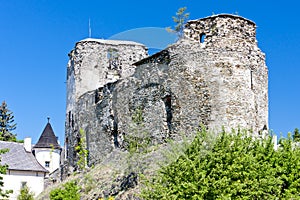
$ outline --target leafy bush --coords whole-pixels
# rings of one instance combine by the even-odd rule
[[[20,194],[18,195],[17,200],[34,200],[34,194],[31,192],[30,191],[28,187],[29,186],[27,186],[23,187],[20,191]]]
[[[243,199],[300,199],[300,149],[292,147],[292,138],[290,137],[282,141],[281,146],[277,151],[274,150],[271,136],[265,139],[255,139],[245,132],[241,132],[228,134],[223,131],[214,142],[209,142],[207,131],[203,130],[197,134],[193,141],[187,148],[184,154],[179,157],[176,161],[162,168],[152,180],[146,183],[146,189],[143,190],[142,195],[144,199]]]
[[[77,185],[75,181],[71,181],[66,183],[63,185],[63,188],[59,188],[55,189],[50,192],[50,200],[80,200],[80,195],[79,191],[80,189]]]

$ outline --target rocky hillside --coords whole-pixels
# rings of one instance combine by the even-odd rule
[[[74,173],[61,183],[57,183],[47,188],[37,199],[42,200],[50,199],[49,195],[51,191],[57,188],[61,188],[66,183],[74,180],[80,188],[80,193],[81,199],[91,200],[98,199],[106,199],[110,198],[115,199],[140,199],[139,195],[143,186],[143,182],[153,175],[161,166],[171,162],[177,158],[184,148],[184,147],[188,140],[184,141],[178,142],[169,142],[165,144],[157,146],[150,146],[146,148],[135,146],[138,148],[132,147],[129,152],[116,149],[108,155],[104,161],[97,165],[79,172]]]

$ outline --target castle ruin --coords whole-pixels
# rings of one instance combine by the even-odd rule
[[[184,36],[180,40],[152,56],[148,56],[147,49],[144,45],[134,42],[93,39],[89,38],[78,42],[70,53],[67,74],[67,99],[65,145],[66,153],[65,157],[71,166],[75,166],[78,155],[75,149],[81,137],[84,137],[89,154],[87,163],[91,165],[99,162],[115,148],[122,148],[125,136],[137,133],[132,128],[132,124],[142,124],[153,143],[162,143],[169,138],[175,138],[180,134],[193,134],[200,123],[213,130],[220,130],[222,126],[229,129],[238,127],[252,130],[256,135],[264,126],[268,126],[268,72],[265,62],[265,55],[258,47],[256,37],[256,26],[254,22],[239,16],[226,14],[220,14],[201,19],[188,21],[184,29]],[[84,136],[79,133],[80,128],[84,130]]]

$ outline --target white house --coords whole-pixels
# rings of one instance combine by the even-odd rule
[[[50,123],[49,124],[49,119],[48,117],[48,122],[41,135],[37,143],[37,144],[34,145],[33,149],[33,153],[40,164],[42,165],[49,171],[50,175],[60,167],[60,160],[61,150],[62,150],[58,142]]]
[[[44,179],[49,173],[36,159],[32,153],[31,148],[31,140],[32,139],[28,138],[24,140],[24,144],[22,143],[0,141],[0,149],[10,149],[7,153],[1,155],[1,165],[8,164],[7,174],[3,175],[3,179],[4,185],[2,189],[5,190],[13,190],[13,192],[10,196],[9,200],[15,200],[19,194],[21,188],[27,185],[31,192],[33,192],[36,196],[41,193],[44,189]]]
[[[13,194],[10,194],[9,200],[16,200],[18,195],[20,194],[20,189],[26,185],[27,185],[31,192],[33,192],[36,196],[41,193],[44,189],[45,185],[45,179],[49,180],[52,174],[59,169],[60,165],[60,160],[61,148],[54,133],[48,118],[48,122],[43,131],[37,143],[32,147],[31,138],[25,138],[23,143],[0,141],[0,149],[10,149],[7,153],[0,155],[1,159],[1,165],[8,165],[7,174],[3,176],[4,187],[1,189],[6,190],[13,190]]]

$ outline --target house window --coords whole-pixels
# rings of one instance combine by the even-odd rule
[[[50,161],[45,161],[45,167],[50,167]]]

